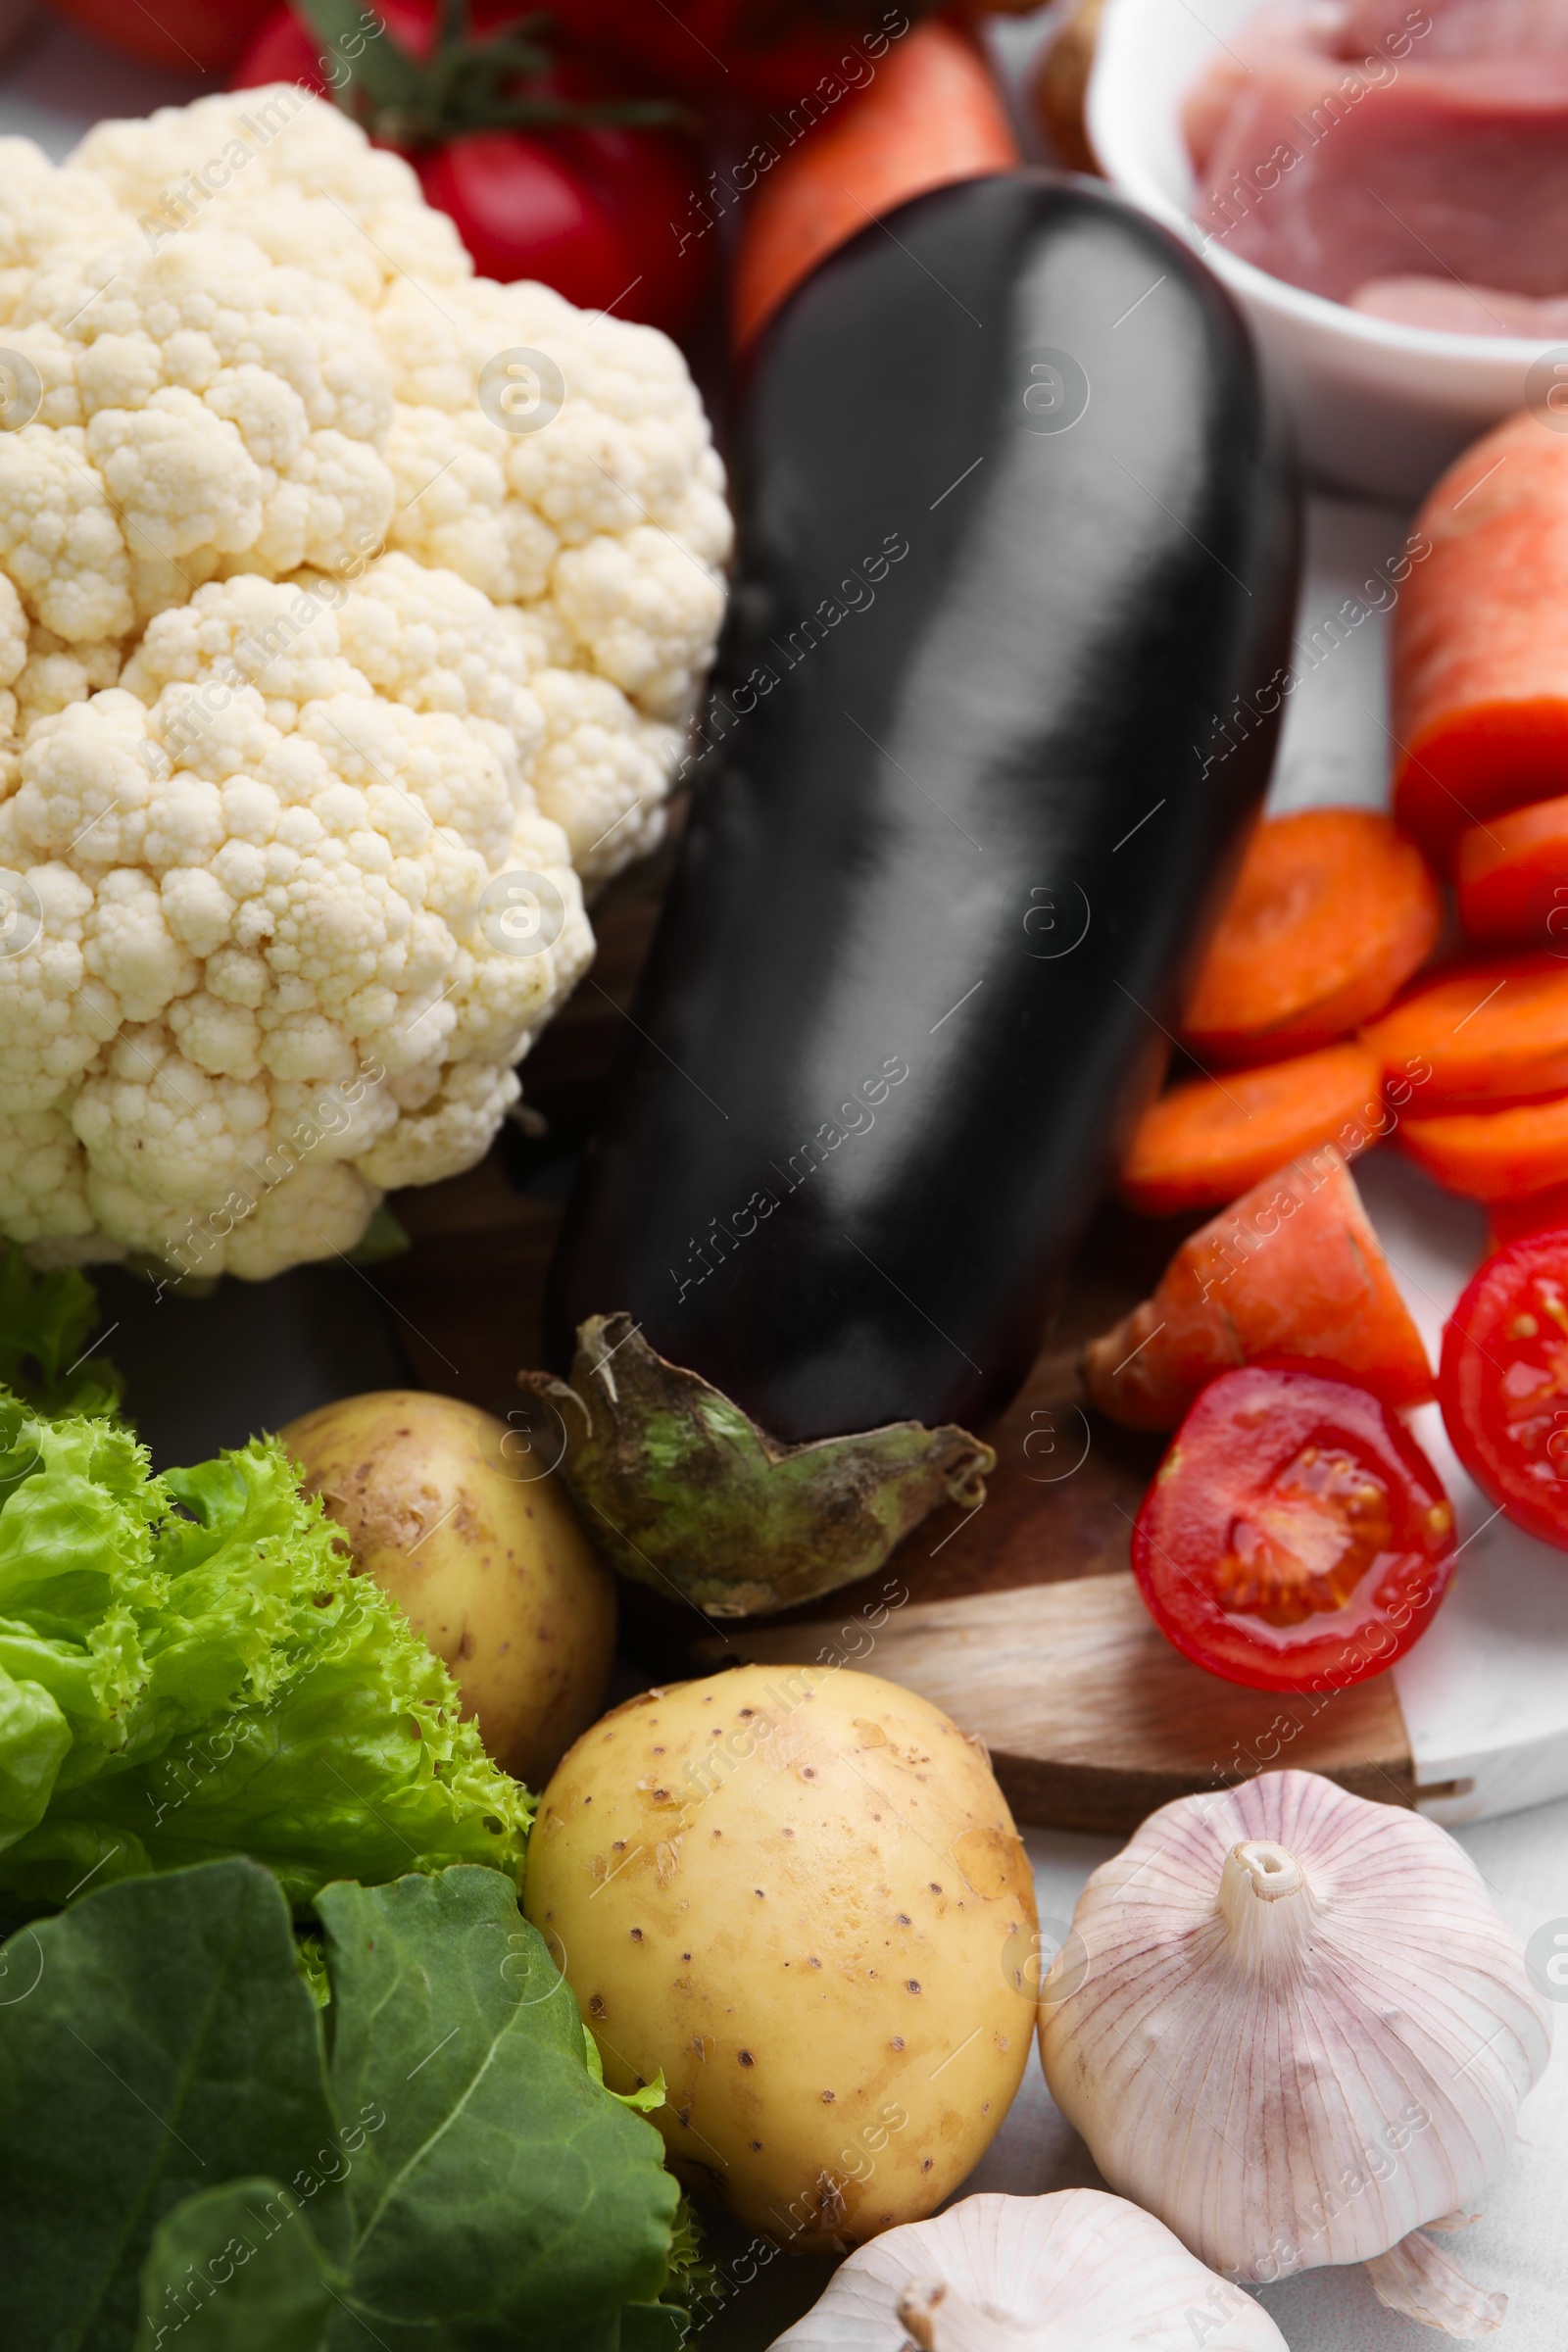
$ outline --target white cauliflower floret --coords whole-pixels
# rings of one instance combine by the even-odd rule
[[[339,610],[339,633],[345,654],[381,694],[414,710],[459,714],[478,728],[515,790],[526,776],[545,732],[545,717],[528,680],[543,654],[537,635],[514,609],[499,607],[454,572],[428,568],[395,553],[370,565]]]
[[[0,798],[15,782],[15,743],[18,726],[18,696],[13,690],[24,667],[28,649],[27,623],[19,599],[11,583],[0,574]]]
[[[26,1244],[76,1240],[93,1234],[94,1219],[85,1195],[85,1160],[69,1119],[56,1108],[0,1115],[0,1231],[15,1241]]]
[[[386,368],[364,313],[333,285],[270,263],[249,239],[215,234],[177,238],[155,253],[134,233],[128,242],[61,246],[43,258],[16,290],[5,330],[10,368],[32,368],[37,380],[36,416],[0,439],[0,565],[20,591],[28,613],[67,643],[119,638],[223,569],[281,575],[306,564],[340,567],[379,544],[390,514],[393,483],[381,451],[392,414]]]
[[[0,1139],[20,1165],[0,1179],[0,1225],[25,1239],[79,1238],[90,1223],[106,1252],[154,1251],[184,1270],[263,1275],[303,1257],[353,1247],[387,1184],[434,1181],[480,1157],[518,1088],[513,1066],[581,974],[592,944],[565,837],[492,748],[501,720],[393,701],[344,656],[346,626],[415,697],[453,703],[469,646],[466,697],[484,711],[517,694],[514,618],[491,633],[505,660],[487,667],[483,600],[455,580],[451,612],[394,564],[355,593],[311,578],[215,582],[152,622],[118,687],[36,721],[22,752],[20,787],[0,806],[0,864],[20,879],[18,952],[0,957]],[[63,1206],[51,1225],[38,1202],[41,1169],[56,1169]],[[407,642],[385,616],[407,615]]]
[[[490,1061],[455,1061],[447,1066],[441,1088],[424,1106],[402,1117],[386,1139],[368,1152],[362,1164],[365,1174],[387,1190],[434,1181],[455,1165],[468,1166],[482,1156],[507,1110],[521,1092],[515,1070]]]
[[[18,856],[0,839],[0,1117],[48,1108],[70,1098],[122,1017],[112,995],[87,973],[84,950],[86,923],[95,904],[91,887],[66,864],[29,852]],[[5,834],[14,802],[0,811],[0,835]]]
[[[36,622],[28,630],[26,659],[14,681],[18,731],[24,735],[34,719],[55,713],[118,682],[124,654],[119,640],[90,641],[69,646]]]
[[[70,159],[80,174],[92,173],[152,240],[159,240],[191,225],[220,225],[252,237],[273,260],[335,281],[370,309],[400,271],[432,288],[472,275],[471,262],[449,217],[426,205],[413,169],[397,155],[370,147],[365,133],[334,107],[287,83],[204,97],[187,107],[162,107],[146,120],[99,122]]]
[[[292,733],[302,704],[344,693],[369,696],[369,682],[341,655],[335,610],[344,592],[334,583],[324,591],[318,579],[302,579],[281,599],[275,583],[254,575],[243,575],[198,593],[189,603],[156,616],[124,666],[121,683],[150,707],[169,686],[200,684],[200,692],[184,698],[187,729],[208,737],[213,717],[233,706],[228,688],[238,683],[253,686],[260,696],[271,726]],[[220,730],[212,743],[225,740]]]
[[[531,684],[544,717],[544,737],[530,771],[539,808],[566,831],[574,865],[590,890],[656,847],[664,830],[664,801],[681,741],[679,730],[640,716],[616,686],[584,671],[547,667],[537,671]]]
[[[339,636],[345,653],[381,693],[416,709],[452,710],[479,729],[508,772],[528,780],[539,808],[566,831],[576,871],[592,889],[655,848],[664,832],[665,802],[682,741],[678,729],[644,717],[617,686],[588,670],[560,668],[546,659],[550,645],[535,616],[492,602],[452,572],[427,568],[399,552],[373,564],[338,609]]]
[[[135,225],[101,176],[81,169],[59,170],[33,141],[21,137],[0,138],[0,318],[8,320],[36,265],[64,245],[98,245],[124,239]]]
[[[657,330],[578,310],[545,285],[478,280],[448,220],[427,206],[407,164],[377,150],[333,107],[279,86],[217,96],[138,122],[98,124],[74,155],[160,247],[179,221],[201,236],[241,231],[272,259],[342,286],[370,314],[397,398],[384,451],[397,484],[389,542],[426,570],[452,570],[497,605],[522,609],[542,662],[612,683],[647,718],[679,724],[688,716],[716,638],[731,533],[721,467],[682,354]],[[569,824],[574,843],[596,841],[617,817],[625,820],[594,861],[595,882],[658,840],[646,763],[660,760],[666,793],[680,751],[675,735],[639,733],[630,712],[618,731],[631,738],[607,760],[598,741],[588,787],[595,812]],[[540,353],[560,384],[523,374],[508,386],[507,355]],[[609,778],[636,775],[630,798],[607,808]],[[224,559],[220,569],[284,570],[282,562]],[[564,761],[556,760],[554,791],[564,798]]]
[[[677,348],[654,330],[578,311],[543,285],[476,280],[442,290],[442,313],[432,310],[407,281],[393,285],[376,317],[398,402],[387,454],[399,486],[391,539],[424,563],[453,567],[496,599],[534,609],[569,663],[607,675],[654,717],[684,717],[710,657],[723,606],[722,568],[731,543],[722,473],[696,392]],[[557,369],[563,389],[520,375],[523,412],[545,417],[536,430],[511,430],[503,423],[505,383],[475,406],[475,388],[488,365],[512,350],[537,352]]]

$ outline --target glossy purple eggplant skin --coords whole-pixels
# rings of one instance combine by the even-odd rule
[[[548,1344],[564,1369],[578,1320],[628,1308],[659,1351],[719,1385],[774,1435],[793,1441],[910,1419],[983,1426],[1026,1378],[1071,1256],[1133,1121],[1159,1080],[1187,974],[1269,777],[1298,575],[1298,509],[1242,320],[1218,283],[1178,241],[1090,182],[1023,172],[931,193],[869,228],[801,288],[763,338],[732,452],[741,550],[678,868],[629,1024],[618,1085],[579,1173],[551,1277]]]

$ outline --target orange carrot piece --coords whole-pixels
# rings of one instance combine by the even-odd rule
[[[1136,1429],[1175,1429],[1201,1389],[1222,1372],[1250,1362],[1291,1360],[1332,1369],[1368,1388],[1394,1410],[1428,1401],[1436,1392],[1425,1348],[1394,1279],[1342,1154],[1332,1145],[1272,1174],[1179,1248],[1151,1298],[1084,1351],[1083,1376],[1091,1400],[1111,1418]]]
[[[1517,1200],[1568,1184],[1568,1094],[1553,1100],[1488,1111],[1467,1111],[1403,1119],[1396,1138],[1409,1157],[1448,1190],[1487,1202]]]
[[[1472,962],[1448,968],[1365,1028],[1361,1035],[1391,1079],[1396,1073],[1413,1082],[1419,1115],[1546,1098],[1568,1089],[1568,959],[1540,953]]]
[[[941,185],[1013,170],[1021,160],[1005,108],[982,51],[971,35],[950,24],[931,20],[896,39],[863,90],[850,95],[761,175],[743,220],[733,293],[734,343],[746,347],[790,292],[830,253],[896,206]]]
[[[1454,864],[1461,922],[1472,938],[1490,944],[1531,946],[1568,956],[1568,796],[1517,808],[1470,828],[1459,838]]]
[[[1131,1207],[1152,1215],[1221,1205],[1302,1152],[1355,1131],[1354,1149],[1367,1138],[1363,1121],[1381,1114],[1381,1072],[1376,1058],[1359,1043],[1349,1042],[1255,1069],[1178,1084],[1152,1104],[1138,1126],[1120,1180],[1121,1193]]]
[[[1182,1036],[1200,1058],[1254,1062],[1326,1045],[1381,1012],[1433,950],[1443,916],[1437,885],[1419,851],[1381,813],[1358,808],[1313,808],[1263,821],[1251,835],[1235,888],[1208,948],[1186,1007]]]
[[[1429,543],[1432,552],[1414,563],[1394,615],[1394,731],[1398,750],[1395,807],[1397,819],[1443,866],[1459,832],[1503,810],[1568,791],[1568,437],[1525,411],[1479,440],[1440,480],[1418,515],[1416,547]]]
[[[1539,1233],[1568,1228],[1568,1183],[1520,1197],[1517,1200],[1496,1200],[1489,1204],[1489,1255],[1516,1241]]]

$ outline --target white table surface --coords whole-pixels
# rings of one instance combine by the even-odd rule
[[[1549,2073],[1523,2109],[1521,2141],[1481,2221],[1449,2246],[1473,2279],[1511,2298],[1498,2352],[1568,2352],[1568,1992]],[[1382,709],[1383,620],[1376,613],[1339,645],[1295,699],[1272,800],[1277,808],[1333,798],[1381,805],[1386,789],[1372,719]],[[94,120],[186,101],[207,86],[198,77],[140,69],[50,22],[0,62],[0,135],[26,134],[60,159]],[[1568,1933],[1568,1804],[1566,1800],[1457,1831],[1504,1912],[1525,1939],[1558,1920]],[[1319,2270],[1264,2291],[1263,2298],[1294,2352],[1431,2352],[1444,2339],[1380,2306],[1358,2271]],[[966,2189],[1031,2194],[1100,2181],[1082,2141],[1056,2111],[1033,2059],[1016,2102]],[[1344,571],[1343,594],[1355,594],[1371,565],[1399,547],[1405,525],[1391,511],[1333,503],[1313,512],[1313,587],[1301,616],[1303,636],[1340,602],[1329,577]],[[760,2352],[819,2292],[829,2266],[782,2257],[733,2293],[703,2334],[704,2352]],[[1078,1892],[1092,1869],[1117,1849],[1114,1841],[1062,1833],[1027,1832],[1043,1927],[1063,1934]],[[998,45],[1015,59],[1033,46],[1034,27],[1008,25]]]

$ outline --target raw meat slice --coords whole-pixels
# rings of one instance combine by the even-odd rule
[[[1568,298],[1534,298],[1492,287],[1466,285],[1445,276],[1413,274],[1372,280],[1355,290],[1348,307],[1394,323],[1469,336],[1511,337],[1544,341],[1568,337]]]
[[[1473,65],[1453,75],[1408,73],[1379,89],[1348,68],[1326,88],[1320,61],[1298,59],[1259,72],[1231,112],[1210,153],[1208,201],[1198,217],[1232,253],[1304,288],[1341,301],[1371,279],[1431,272],[1542,298],[1568,290],[1568,61],[1557,70],[1555,89],[1537,76],[1521,91],[1513,67]],[[1514,87],[1488,89],[1513,75]]]
[[[1427,0],[1423,13],[1431,19],[1431,32],[1421,35],[1420,56],[1424,65],[1461,58],[1561,54],[1568,51],[1568,0]],[[1410,23],[1408,0],[1353,0],[1338,42],[1339,55],[1353,59],[1379,49]]]
[[[1233,254],[1310,291],[1344,302],[1379,281],[1432,276],[1478,289],[1483,307],[1490,288],[1538,300],[1568,293],[1568,0],[1434,0],[1428,9],[1396,9],[1390,0],[1363,0],[1353,9],[1268,0],[1188,100],[1185,119],[1203,192],[1196,218]]]

